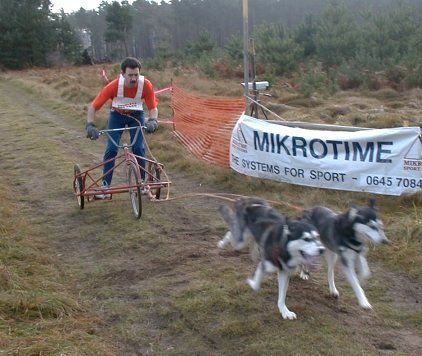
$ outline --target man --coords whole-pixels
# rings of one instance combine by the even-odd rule
[[[89,106],[88,108],[86,129],[88,138],[95,141],[99,136],[99,131],[94,122],[96,113],[108,100],[112,100],[107,129],[117,129],[126,127],[135,127],[141,125],[146,126],[145,131],[151,133],[157,130],[158,126],[157,118],[158,116],[157,101],[152,84],[149,80],[140,75],[141,64],[136,58],[128,57],[121,62],[121,73],[118,78],[112,81],[103,88]],[[114,158],[118,154],[118,149],[109,137],[104,155],[104,163],[103,170],[104,176],[102,189],[110,186],[112,180],[114,164]],[[144,156],[144,148],[143,135],[139,134],[131,149],[135,155]],[[123,131],[111,131],[109,135],[119,144]],[[144,124],[144,118],[143,101],[146,105],[149,112],[149,120]],[[131,141],[133,141],[136,131],[134,128],[130,133]],[[138,158],[138,162],[143,168],[145,164],[144,160]],[[144,176],[143,170],[141,175]]]

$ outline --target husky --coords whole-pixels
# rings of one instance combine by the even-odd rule
[[[291,320],[296,319],[296,314],[288,309],[285,303],[286,296],[289,283],[290,273],[303,264],[305,265],[312,264],[325,250],[319,239],[318,233],[315,227],[305,221],[292,220],[279,213],[264,200],[259,198],[248,197],[238,199],[234,204],[233,209],[226,205],[219,206],[219,211],[230,229],[218,243],[218,248],[225,248],[230,243],[235,250],[240,250],[250,242],[260,254],[260,260],[253,277],[247,280],[248,285],[255,291],[259,290],[262,281],[266,273],[278,272],[278,308],[283,318]]]
[[[304,210],[302,218],[308,221],[318,229],[322,244],[326,247],[325,256],[328,268],[328,282],[330,295],[337,298],[339,294],[334,282],[334,270],[338,255],[340,258],[342,269],[348,282],[351,286],[358,300],[360,306],[365,309],[373,309],[365,294],[360,283],[366,280],[370,277],[370,271],[366,257],[369,242],[377,245],[389,242],[383,230],[383,224],[378,215],[374,199],[370,199],[368,205],[363,207],[353,206],[343,213],[336,213],[325,207],[320,206]],[[355,268],[356,266],[359,272],[359,278],[356,274]]]

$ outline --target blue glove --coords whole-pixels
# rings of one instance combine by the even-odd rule
[[[87,123],[86,128],[87,134],[87,138],[89,138],[92,140],[97,140],[99,137],[99,131],[94,123],[90,122],[91,123]]]
[[[145,131],[147,133],[151,133],[155,132],[158,128],[158,123],[156,119],[154,118],[149,118],[146,123],[145,126],[146,126]]]

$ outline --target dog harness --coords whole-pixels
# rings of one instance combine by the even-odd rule
[[[277,241],[277,239],[273,239],[271,252],[272,254],[272,262],[279,270],[283,270],[283,265],[279,258],[280,252],[280,246],[282,243],[283,247],[286,243],[286,239],[289,231],[287,225],[283,225],[283,233],[281,241]],[[287,266],[287,270],[289,268],[288,264]]]
[[[281,270],[283,269],[282,265],[278,257],[279,253],[280,250],[278,245],[276,241],[274,239],[272,246],[272,262],[275,266]]]
[[[344,240],[343,245],[348,248],[356,252],[356,253],[360,253],[362,250],[363,246],[362,242],[361,242],[353,237],[352,237],[345,241]]]

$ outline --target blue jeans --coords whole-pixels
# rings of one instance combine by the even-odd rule
[[[115,111],[110,111],[107,129],[117,129],[126,127],[135,127],[139,126],[137,121],[125,115],[123,115]],[[112,160],[104,164],[103,169],[104,179],[103,183],[109,186],[111,185],[115,160]],[[138,136],[132,147],[132,151],[135,155],[144,156],[145,151],[142,132],[139,132]],[[103,160],[106,161],[116,157],[118,152],[118,148],[109,138],[107,144]],[[144,111],[135,111],[130,114],[141,122],[142,127],[144,124]],[[122,135],[124,131],[113,131],[108,134],[119,144]],[[131,142],[132,142],[136,133],[135,129],[129,130]],[[138,163],[141,167],[145,168],[145,161],[138,158]],[[141,175],[143,180],[145,173],[141,168]],[[111,170],[107,175],[105,173]]]

